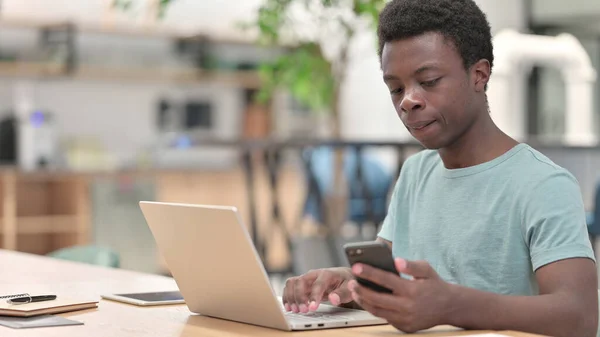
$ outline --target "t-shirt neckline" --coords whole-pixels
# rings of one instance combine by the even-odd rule
[[[523,149],[527,147],[527,144],[523,143],[519,143],[509,150],[503,154],[489,161],[483,163],[468,167],[455,169],[449,169],[444,166],[443,161],[439,161],[442,168],[443,175],[448,178],[457,178],[476,174],[490,169],[498,165],[507,160]]]

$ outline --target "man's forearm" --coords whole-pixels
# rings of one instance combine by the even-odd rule
[[[461,328],[473,329],[514,330],[558,337],[569,336],[592,337],[596,336],[598,314],[594,311],[586,313],[581,310],[581,303],[566,294],[556,294],[533,296],[506,296],[453,285],[452,289],[453,294],[447,319],[448,323]]]

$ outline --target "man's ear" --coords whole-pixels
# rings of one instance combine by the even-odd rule
[[[489,61],[485,59],[481,59],[471,67],[471,77],[474,81],[474,87],[477,92],[485,92],[488,83],[490,78],[491,72],[491,67]]]

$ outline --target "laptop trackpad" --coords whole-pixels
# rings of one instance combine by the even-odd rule
[[[338,313],[359,312],[364,312],[361,310],[351,309],[339,307],[329,304],[325,303],[321,303],[323,304],[320,304],[318,309],[317,312],[322,313],[333,314]]]
[[[368,312],[363,310],[356,309],[352,309],[340,307],[325,303],[321,303],[317,311],[313,312],[304,313],[300,313],[286,312],[286,317],[296,317],[300,316],[304,317],[321,318],[327,318],[334,319],[332,318],[349,319],[358,319],[371,318],[375,317]]]

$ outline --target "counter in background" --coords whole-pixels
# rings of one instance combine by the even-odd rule
[[[153,239],[138,205],[140,200],[202,204],[230,205],[238,208],[245,224],[250,225],[250,207],[243,168],[239,167],[225,170],[141,170],[106,172],[94,172],[42,171],[29,173],[9,168],[0,171],[0,226],[1,248],[37,254],[45,254],[58,249],[75,245],[95,244],[112,248],[120,254],[122,268],[155,273],[163,273],[167,271],[159,256]],[[271,195],[265,170],[255,170],[254,181],[256,203],[255,208],[260,235],[268,244],[267,261],[272,267],[285,266],[289,258],[283,235],[276,228],[267,230],[271,214]],[[293,226],[303,204],[305,188],[300,171],[294,167],[288,167],[281,170],[278,195],[285,225]]]
[[[78,174],[49,174],[36,172],[28,173],[9,168],[0,171],[0,201],[2,205],[0,212],[0,232],[2,248],[40,254],[44,254],[65,246],[85,244],[89,242],[90,226],[90,208],[87,179],[83,176]]]

